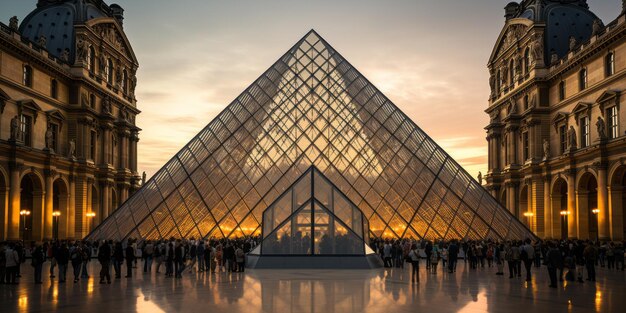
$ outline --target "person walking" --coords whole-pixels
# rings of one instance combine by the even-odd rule
[[[198,272],[203,272],[206,270],[205,259],[205,245],[203,241],[199,241],[198,245],[197,246],[197,260]]]
[[[79,281],[81,268],[82,264],[82,253],[81,249],[78,245],[78,243],[74,243],[70,249],[70,260],[73,268],[74,278],[74,283],[77,283]]]
[[[97,256],[99,261],[101,265],[100,276],[100,284],[104,284],[106,278],[106,283],[109,284],[111,283],[110,268],[110,263],[112,256],[111,247],[109,243],[104,241],[99,247]]]
[[[411,262],[412,269],[411,272],[411,281],[414,283],[419,283],[419,253],[416,244],[413,244],[409,253],[408,256]]]
[[[50,245],[48,253],[48,257],[50,261],[49,277],[51,278],[55,278],[54,271],[55,267],[57,266],[57,262],[56,257],[58,253],[59,245],[59,243],[55,241]]]
[[[81,249],[81,278],[86,279],[90,277],[88,273],[88,263],[90,262],[92,254],[92,248],[91,244],[86,244],[82,241],[80,245]]]
[[[113,265],[115,273],[115,278],[121,278],[121,266],[124,260],[124,251],[121,242],[116,242],[114,248],[113,254],[112,257]]]
[[[596,282],[596,267],[595,269],[598,253],[593,243],[588,242],[583,252],[583,256],[585,260],[585,264],[587,271],[587,281]]]
[[[59,283],[65,283],[66,279],[67,267],[69,263],[70,257],[69,249],[68,248],[66,243],[62,243],[58,251],[57,259],[58,265]]]
[[[237,267],[237,272],[244,272],[245,268],[245,255],[243,250],[241,246],[237,246],[236,250],[235,251],[235,256]]]
[[[449,266],[448,270],[450,274],[451,273],[456,272],[456,266],[458,259],[459,248],[458,244],[456,240],[453,240],[449,246],[448,251]]]
[[[145,245],[143,249],[142,255],[144,259],[144,270],[143,268],[144,273],[151,273],[151,269],[153,261],[154,253],[155,248],[154,247],[153,243],[149,240],[148,240]]]

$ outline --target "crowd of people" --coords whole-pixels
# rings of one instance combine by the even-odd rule
[[[385,267],[389,268],[394,267],[403,268],[405,263],[412,263],[411,278],[412,282],[419,282],[419,260],[425,260],[427,271],[433,274],[437,274],[438,265],[441,261],[443,270],[452,273],[456,271],[457,262],[461,257],[465,263],[469,263],[469,270],[497,267],[496,275],[505,275],[506,267],[510,278],[522,277],[522,263],[524,268],[526,281],[532,281],[532,267],[539,268],[545,264],[550,278],[550,287],[557,288],[557,281],[565,280],[583,282],[585,270],[589,281],[596,281],[596,266],[616,270],[624,271],[624,242],[604,242],[576,240],[553,240],[532,242],[529,238],[523,241],[512,241],[500,242],[488,240],[482,241],[460,240],[442,241],[416,241],[408,239],[396,240],[371,239],[370,245],[383,261]]]
[[[88,265],[96,258],[100,265],[98,276],[100,284],[111,284],[111,266],[116,280],[121,278],[125,267],[125,278],[133,278],[133,270],[141,270],[145,273],[164,273],[165,277],[181,278],[184,272],[212,273],[245,271],[245,255],[254,249],[259,238],[187,240],[175,239],[154,241],[146,240],[103,241],[99,242],[75,241],[57,241],[40,244],[33,243],[26,247],[20,242],[0,243],[0,284],[17,284],[21,275],[21,266],[29,260],[34,270],[34,283],[42,284],[44,262],[50,262],[49,271],[50,279],[62,283],[66,282],[68,268],[72,270],[74,282],[89,278]],[[442,272],[455,273],[459,259],[468,264],[470,270],[495,267],[497,275],[505,275],[505,268],[510,278],[521,278],[523,265],[526,280],[531,282],[533,266],[538,269],[545,264],[550,278],[550,287],[556,288],[558,282],[563,280],[584,282],[584,272],[588,281],[596,281],[596,266],[624,272],[624,243],[574,240],[548,241],[512,241],[500,242],[488,240],[482,241],[461,240],[437,241],[403,239],[399,240],[388,240],[372,238],[369,245],[380,257],[386,268],[403,268],[407,262],[411,264],[411,282],[418,283],[420,261],[425,261],[427,272],[436,276],[440,261]]]

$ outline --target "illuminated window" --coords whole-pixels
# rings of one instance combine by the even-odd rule
[[[564,154],[566,152],[567,148],[567,126],[565,125],[563,125],[559,127],[560,145],[560,150],[561,154]]]
[[[619,137],[619,130],[618,111],[617,106],[614,106],[606,110],[608,111],[607,112],[608,128],[609,134],[609,138],[612,139]]]
[[[28,65],[24,65],[23,68],[23,84],[28,87],[32,87],[33,85],[33,72],[32,67]]]
[[[606,55],[605,63],[606,77],[611,76],[615,74],[615,56],[613,52],[609,52],[607,56]]]

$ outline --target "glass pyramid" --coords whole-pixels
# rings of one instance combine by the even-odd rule
[[[263,213],[262,242],[253,253],[264,255],[364,255],[366,244],[369,240],[369,236],[362,236],[369,233],[366,219],[356,205],[352,203],[349,199],[313,166],[304,174],[272,204]]]
[[[264,211],[313,165],[338,188],[367,218],[370,236],[391,238],[460,239],[513,239],[534,238],[533,234],[503,207],[427,135],[313,30],[306,35],[229,105],[159,171],[138,191],[89,235],[87,239],[162,238],[237,237],[260,234]]]

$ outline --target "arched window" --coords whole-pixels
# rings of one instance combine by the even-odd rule
[[[122,89],[123,93],[128,93],[128,88],[127,90],[128,84],[128,79],[127,70],[125,69],[123,70],[122,81]]]
[[[615,74],[615,56],[613,52],[609,52],[605,59],[605,62],[606,76],[613,76],[611,75]]]
[[[107,61],[107,65],[106,69],[107,73],[106,72],[107,81],[111,84],[113,84],[114,70],[113,65],[113,61],[109,58]]]
[[[587,70],[584,68],[580,70],[579,75],[579,87],[580,91],[581,91],[587,88],[588,84],[588,81]]]
[[[23,84],[28,87],[32,87],[33,79],[33,72],[32,67],[28,65],[24,65],[23,68]]]
[[[531,64],[530,55],[530,50],[528,47],[525,51],[524,56],[524,73],[525,75],[529,74],[530,70],[530,62]]]
[[[509,70],[509,83],[510,85],[514,85],[515,73],[515,65],[514,60],[512,60],[510,61]]]
[[[52,79],[51,81],[51,85],[50,89],[51,89],[50,93],[52,98],[57,99],[58,97],[58,84],[56,79]]]
[[[87,59],[88,61],[88,70],[91,72],[95,72],[96,55],[93,46],[90,46],[88,50],[88,55]]]

